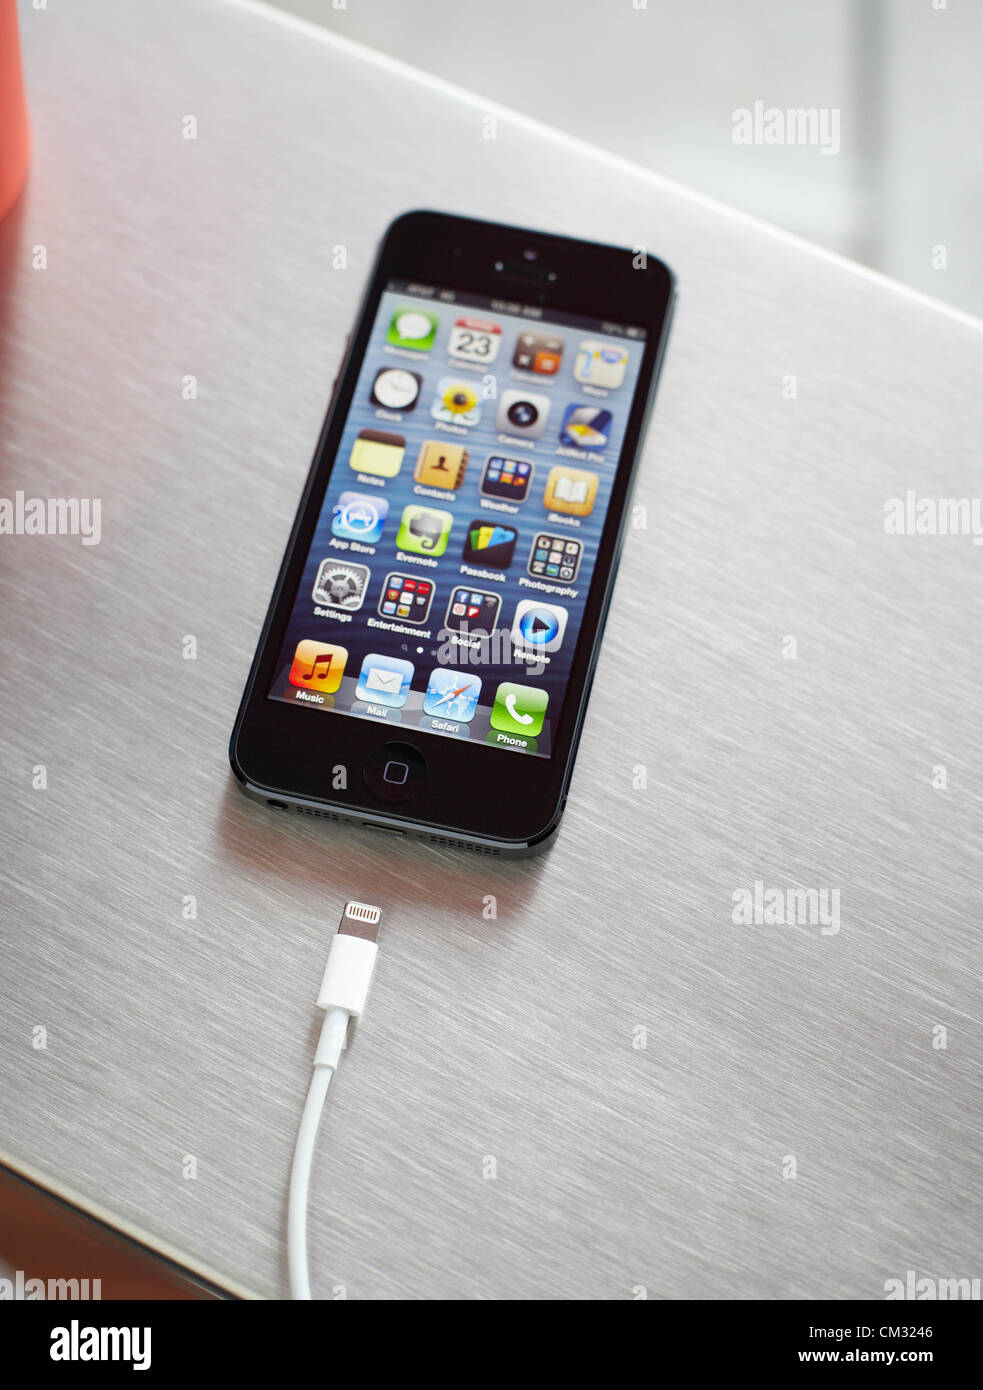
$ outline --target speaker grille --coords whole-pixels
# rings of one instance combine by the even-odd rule
[[[498,848],[475,845],[465,841],[450,837],[433,835],[425,837],[432,843],[444,846],[462,849],[481,854],[493,856],[500,856],[501,852]]]

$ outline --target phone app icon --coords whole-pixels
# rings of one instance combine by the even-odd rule
[[[534,465],[530,462],[502,456],[492,455],[487,459],[480,487],[481,492],[487,496],[504,499],[518,503],[526,499],[534,471]]]
[[[349,612],[359,610],[363,604],[370,573],[368,566],[343,563],[331,557],[321,561],[311,596],[317,604]]]
[[[564,344],[562,339],[554,335],[526,332],[520,333],[513,355],[512,365],[517,368],[545,375],[556,375],[561,365]]]
[[[462,316],[455,323],[451,331],[447,351],[451,358],[480,364],[490,364],[497,356],[502,340],[502,330],[499,324],[490,320]]]
[[[360,473],[387,478],[395,477],[400,471],[407,441],[401,435],[370,429],[363,429],[359,433],[353,445],[349,461],[351,469]]]
[[[414,306],[398,308],[393,315],[387,332],[386,341],[393,346],[422,351],[430,350],[434,342],[439,324],[439,317],[434,313]]]
[[[414,409],[418,401],[423,379],[421,375],[403,368],[389,367],[378,370],[370,392],[370,401],[378,407],[400,411],[410,411]]]
[[[372,545],[381,538],[390,503],[383,498],[352,491],[346,491],[341,494],[332,511],[332,534],[338,538]]]
[[[469,524],[462,552],[462,560],[487,567],[505,570],[511,565],[518,533],[514,527],[489,524],[479,519]]]
[[[414,480],[422,485],[456,491],[460,487],[464,479],[469,455],[467,450],[461,446],[440,441],[426,441],[421,446],[414,472]]]
[[[557,466],[550,470],[542,504],[549,510],[578,517],[586,517],[594,508],[598,484],[598,474],[563,466]]]
[[[527,646],[546,652],[555,652],[562,645],[568,614],[566,608],[547,604],[534,600],[525,600],[518,603],[512,627],[512,641],[517,646]]]
[[[380,704],[394,709],[403,706],[406,702],[415,668],[411,662],[375,653],[365,656],[356,684],[356,695],[358,699],[371,704]]]
[[[476,713],[482,682],[476,675],[444,667],[437,667],[431,671],[423,704],[424,713],[433,716],[442,716],[452,720],[469,722]]]
[[[572,582],[577,576],[584,547],[579,540],[572,540],[565,536],[541,532],[534,539],[527,564],[527,572],[534,577],[556,579],[566,582]]]
[[[474,384],[457,378],[444,377],[438,383],[431,409],[432,418],[443,423],[472,427],[479,423],[482,413],[480,397]]]
[[[583,340],[579,346],[574,368],[574,378],[579,382],[606,389],[616,389],[623,384],[629,359],[628,351],[623,347],[592,340]]]
[[[529,438],[538,438],[543,434],[550,411],[551,401],[543,395],[517,390],[506,390],[500,396],[496,425],[499,431]]]
[[[427,621],[434,593],[434,586],[432,581],[392,571],[386,578],[378,604],[378,611],[381,616],[422,625]]]
[[[338,691],[348,658],[348,652],[346,648],[314,640],[303,640],[297,645],[289,674],[289,681],[293,686],[323,693],[333,693]]]
[[[397,548],[407,552],[437,557],[445,553],[453,521],[453,513],[410,504],[403,511],[396,541]]]
[[[612,412],[597,407],[573,404],[566,408],[561,425],[560,442],[568,446],[586,449],[601,449],[607,446],[613,421]]]
[[[452,591],[445,618],[445,628],[451,631],[489,635],[495,630],[501,606],[501,595],[485,591],[477,591],[463,587],[457,587]]]
[[[506,682],[498,685],[490,718],[491,727],[501,732],[535,737],[541,732],[548,703],[548,692],[535,688]]]

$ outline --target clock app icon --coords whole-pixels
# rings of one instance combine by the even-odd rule
[[[414,409],[418,400],[422,383],[422,376],[416,373],[403,368],[384,368],[379,370],[374,380],[370,395],[373,405],[392,410],[407,411]]]

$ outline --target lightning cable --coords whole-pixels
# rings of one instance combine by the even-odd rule
[[[300,1124],[292,1165],[288,1205],[288,1259],[291,1299],[312,1300],[307,1247],[307,1212],[311,1170],[315,1143],[328,1089],[346,1044],[350,1023],[361,1016],[367,999],[378,949],[377,940],[381,911],[377,906],[351,901],[346,904],[337,934],[333,938],[317,1001],[325,1015],[314,1061],[314,1068]]]

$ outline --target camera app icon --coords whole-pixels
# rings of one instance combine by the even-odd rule
[[[501,432],[526,438],[538,438],[543,434],[550,413],[551,401],[547,396],[519,390],[506,390],[501,396],[496,420],[497,428]]]

